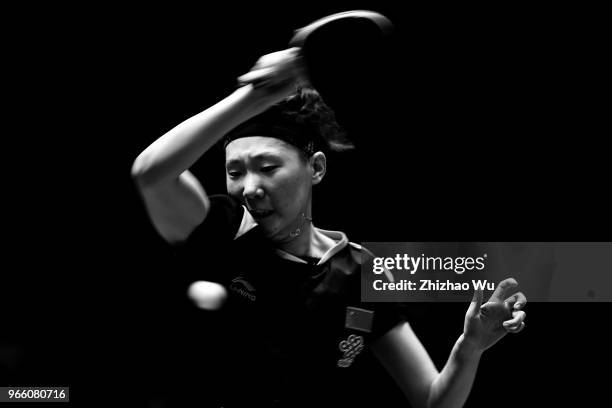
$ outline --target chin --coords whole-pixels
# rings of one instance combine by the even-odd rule
[[[268,228],[262,227],[262,231],[267,238],[275,242],[281,243],[286,242],[290,237],[290,235],[285,228]]]
[[[258,224],[260,228],[264,235],[268,238],[273,238],[281,234],[282,234],[282,229],[276,226],[271,223],[267,223],[263,222]]]

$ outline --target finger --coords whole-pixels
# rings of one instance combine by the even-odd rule
[[[265,69],[272,68],[278,71],[289,70],[294,69],[298,71],[301,69],[302,61],[301,56],[299,52],[299,48],[295,47],[293,48],[268,54],[261,57],[259,59],[249,71],[255,71],[261,69]]]
[[[526,313],[523,311],[516,311],[512,313],[513,317],[512,319],[503,322],[503,326],[506,328],[518,326],[524,321],[526,317]]]
[[[509,306],[510,309],[519,310],[523,308],[526,304],[527,303],[527,299],[523,293],[521,292],[517,292],[511,296],[505,301]]]
[[[297,47],[290,48],[274,52],[261,56],[255,64],[255,67],[264,67],[272,65],[275,65],[284,61],[290,61],[294,59],[300,55],[301,48]]]
[[[512,288],[518,286],[518,282],[513,278],[507,278],[499,283],[497,287],[488,302],[502,303],[506,297],[506,293]]]
[[[275,69],[273,68],[263,68],[259,69],[253,70],[237,78],[238,82],[242,84],[255,83],[268,79]]]
[[[291,47],[286,50],[286,51],[294,56],[298,56],[301,55],[301,48],[299,47]]]
[[[517,326],[510,328],[506,328],[506,331],[513,334],[521,332],[525,327],[526,326],[525,322],[521,322],[521,324]]]
[[[469,307],[467,313],[468,316],[476,316],[479,310],[482,303],[483,297],[483,290],[481,289],[476,289]]]

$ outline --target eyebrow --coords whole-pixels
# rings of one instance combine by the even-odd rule
[[[260,153],[249,157],[254,161],[273,160],[279,160],[279,156],[275,155],[271,153]],[[230,165],[240,164],[242,161],[238,159],[232,159],[226,162],[226,166],[232,166]]]

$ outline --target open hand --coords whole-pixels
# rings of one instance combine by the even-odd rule
[[[511,289],[518,286],[517,280],[508,277],[499,284],[490,298],[486,303],[482,304],[483,296],[483,290],[476,290],[473,298],[465,317],[464,330],[464,338],[475,350],[484,351],[493,345],[508,333],[517,333],[523,330],[525,326],[524,322],[526,315],[522,309],[528,301],[522,292],[518,292],[506,298]]]

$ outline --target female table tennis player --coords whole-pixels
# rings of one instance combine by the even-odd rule
[[[187,255],[199,260],[201,279],[190,286],[189,295],[201,309],[219,309],[228,323],[219,334],[224,340],[225,372],[218,375],[232,385],[223,397],[224,406],[286,406],[345,405],[362,402],[369,383],[369,359],[376,360],[385,368],[414,407],[460,407],[467,400],[482,354],[508,333],[519,333],[524,327],[526,298],[520,292],[508,295],[517,282],[510,278],[501,282],[489,300],[483,304],[483,291],[476,291],[466,313],[463,332],[459,335],[444,367],[439,372],[411,327],[391,303],[366,304],[360,301],[359,269],[367,253],[340,231],[318,228],[311,208],[315,186],[324,180],[329,153],[352,148],[331,111],[316,90],[309,86],[298,46],[262,56],[251,70],[239,79],[241,86],[220,102],[179,124],[144,150],[134,162],[132,173],[154,227],[166,241],[183,249]],[[189,168],[217,142],[224,145],[227,194],[208,196]]]

